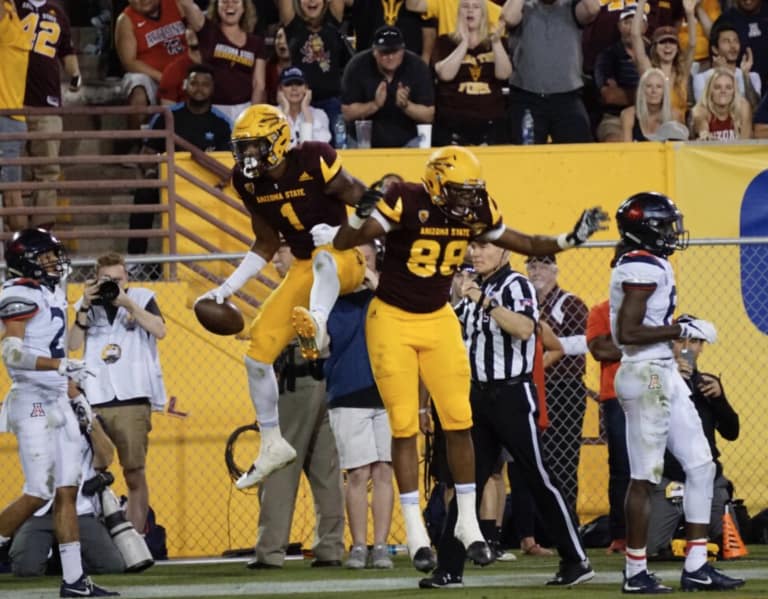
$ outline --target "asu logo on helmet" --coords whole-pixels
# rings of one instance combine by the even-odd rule
[[[242,112],[235,122],[231,138],[232,150],[236,163],[246,177],[255,178],[264,172],[273,169],[282,162],[289,148],[290,140],[290,126],[284,114],[276,107],[264,104],[257,104],[249,107]]]
[[[470,224],[478,220],[478,211],[488,199],[480,162],[472,152],[460,146],[448,146],[439,149],[432,154],[427,164],[423,183],[431,200],[448,218]]]

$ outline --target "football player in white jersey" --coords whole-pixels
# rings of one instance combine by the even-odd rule
[[[686,522],[687,554],[681,577],[682,590],[725,590],[741,586],[745,580],[730,577],[708,564],[706,548],[715,465],[689,390],[677,369],[670,342],[682,338],[700,338],[714,344],[717,336],[713,323],[701,320],[672,324],[676,302],[675,275],[667,258],[677,249],[686,249],[688,242],[682,215],[671,200],[662,194],[648,192],[633,195],[619,207],[616,216],[621,242],[612,273],[610,288],[610,311],[612,335],[622,351],[621,365],[615,377],[616,392],[626,416],[627,440],[631,477],[625,502],[627,533],[626,563],[622,592],[632,594],[659,594],[673,591],[647,570],[646,550],[651,489],[661,478],[665,447],[678,459],[686,473],[684,508]]]
[[[11,431],[16,435],[25,482],[22,495],[8,505],[0,514],[0,543],[6,542],[25,520],[50,499],[54,498],[54,521],[63,570],[60,597],[105,596],[117,595],[93,584],[83,572],[76,512],[76,498],[80,476],[80,431],[75,409],[88,421],[88,401],[76,392],[72,407],[68,395],[68,379],[79,385],[89,375],[84,362],[66,358],[66,295],[59,285],[69,265],[65,250],[54,236],[42,229],[26,229],[16,233],[6,245],[5,254],[10,279],[3,285],[0,294],[0,317],[6,329],[1,346],[2,359],[13,382],[0,410],[0,431]]]

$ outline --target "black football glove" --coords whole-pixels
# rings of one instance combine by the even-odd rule
[[[573,231],[566,236],[566,240],[571,246],[583,244],[590,237],[599,230],[607,230],[608,227],[609,215],[599,207],[594,207],[583,211],[573,230]]]
[[[369,187],[363,194],[359,202],[356,206],[355,211],[356,216],[363,220],[368,218],[372,213],[378,201],[383,198],[383,194],[378,190]]]

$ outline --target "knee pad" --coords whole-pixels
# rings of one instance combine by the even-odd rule
[[[326,274],[330,271],[337,272],[337,265],[331,253],[325,250],[320,250],[313,256],[312,263],[313,272],[317,274],[321,273]]]
[[[686,471],[686,478],[683,502],[685,517],[688,522],[701,524],[710,523],[711,504],[713,495],[713,486],[716,469],[714,462],[710,461]]]

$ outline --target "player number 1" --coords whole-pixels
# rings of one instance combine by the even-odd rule
[[[280,209],[281,215],[288,220],[291,226],[295,229],[299,231],[304,230],[305,228],[299,219],[291,203],[287,202],[282,205]]]

